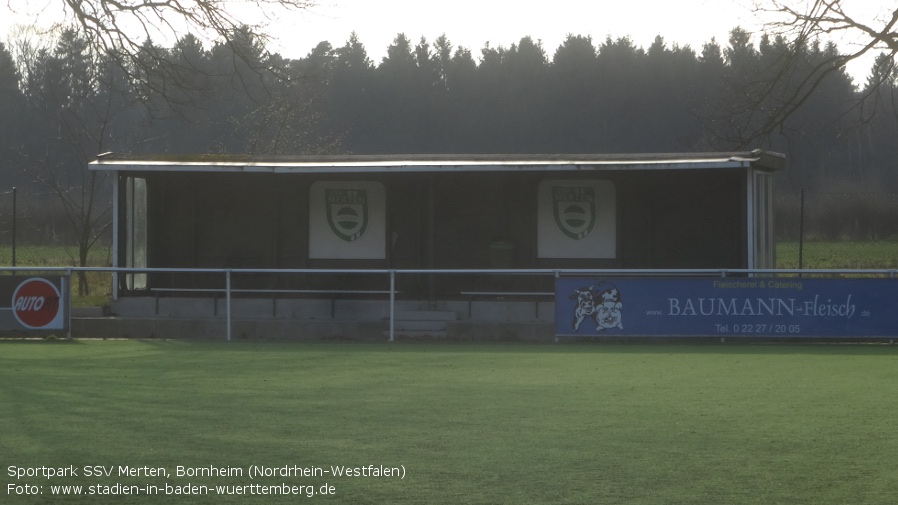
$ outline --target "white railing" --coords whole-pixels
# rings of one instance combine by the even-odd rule
[[[649,276],[660,277],[683,276],[713,276],[726,277],[735,275],[744,276],[777,275],[795,276],[810,275],[830,276],[847,275],[854,277],[868,276],[898,278],[898,269],[681,269],[232,269],[210,268],[133,268],[111,267],[0,267],[0,272],[33,274],[42,273],[64,274],[69,277],[75,272],[109,272],[113,274],[113,286],[117,284],[117,275],[150,273],[219,274],[223,276],[224,288],[173,288],[169,291],[202,293],[215,292],[225,294],[226,337],[228,341],[232,341],[232,293],[339,293],[387,294],[389,302],[389,341],[395,341],[396,278],[402,275],[492,275],[549,276],[556,278],[564,276],[586,275],[593,276]],[[390,289],[381,291],[361,290],[321,290],[235,289],[232,285],[233,274],[328,274],[381,275],[388,276]],[[68,321],[69,337],[71,330],[71,321]]]

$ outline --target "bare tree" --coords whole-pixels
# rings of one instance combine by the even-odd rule
[[[55,0],[48,3],[60,6],[65,17],[62,24],[77,31],[78,35],[86,41],[91,52],[106,57],[126,72],[129,81],[136,86],[149,87],[162,94],[172,86],[190,86],[181,78],[185,69],[179,67],[177,63],[168,58],[156,57],[144,50],[146,42],[152,40],[178,40],[188,34],[193,34],[205,40],[229,43],[232,34],[238,30],[249,30],[263,42],[267,42],[266,24],[282,16],[285,11],[297,11],[309,9],[318,3],[314,0],[256,0],[241,2],[230,0]],[[252,55],[243,54],[240,46],[232,47],[234,56],[244,64],[258,62]],[[28,8],[18,0],[6,0],[7,8],[14,13]]]
[[[67,234],[54,238],[60,241],[76,266],[88,266],[89,253],[105,236],[110,226],[111,202],[108,198],[108,176],[84,170],[84,166],[110,142],[117,118],[125,112],[128,104],[126,84],[117,68],[87,50],[85,41],[77,36],[74,29],[61,33],[56,46],[49,51],[25,51],[37,54],[32,79],[25,91],[32,104],[30,110],[31,132],[40,132],[30,140],[28,150],[22,154],[23,165],[35,179],[57,197],[74,237]],[[84,272],[79,271],[78,295],[90,294],[88,280]],[[18,47],[25,48],[28,41],[19,41]]]
[[[774,14],[775,19],[768,26],[780,33],[791,34],[795,40],[811,40],[817,38],[840,38],[857,37],[862,41],[858,49],[843,55],[842,64],[859,58],[872,51],[887,51],[894,57],[898,52],[898,8],[884,16],[877,19],[864,18],[859,11],[846,8],[841,0],[768,0],[770,5],[765,7],[761,4],[756,8],[761,11]],[[853,9],[858,9],[861,3],[855,1]]]
[[[827,78],[845,71],[846,65],[871,53],[880,52],[879,66],[886,60],[894,67],[898,48],[898,8],[874,18],[860,11],[861,2],[855,2],[848,8],[842,0],[765,0],[756,2],[756,10],[772,20],[765,25],[765,31],[790,41],[789,50],[784,53],[760,89],[756,88],[756,96],[767,100],[774,96],[775,107],[768,107],[765,113],[765,120],[743,137],[743,144],[752,144],[782,128],[786,120],[805,103]],[[807,48],[821,40],[850,40],[860,40],[849,51],[828,51],[825,57],[802,69],[801,60]],[[864,88],[866,94],[873,93],[891,72],[875,72]],[[868,12],[873,2],[867,4]]]

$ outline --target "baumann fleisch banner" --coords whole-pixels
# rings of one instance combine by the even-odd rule
[[[560,277],[556,283],[556,335],[608,337],[621,336],[768,336],[781,337],[898,337],[898,279],[746,278],[570,278]]]
[[[42,276],[38,277],[18,276],[0,276],[0,331],[55,330],[66,330],[68,322],[68,309],[65,295],[65,276]]]

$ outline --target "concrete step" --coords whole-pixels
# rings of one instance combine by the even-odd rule
[[[421,310],[416,310],[412,311],[398,311],[395,315],[395,320],[394,333],[397,338],[445,338],[448,334],[448,323],[454,321],[458,321],[458,314],[453,311]],[[390,332],[383,332],[388,336]]]
[[[103,317],[107,315],[104,307],[71,307],[71,318],[94,318]]]
[[[396,321],[454,321],[458,319],[458,314],[453,311],[423,310],[415,310],[413,311],[397,311],[395,315]]]
[[[427,331],[419,330],[421,331],[409,330],[395,330],[393,335],[397,338],[446,338],[448,335],[448,331]],[[390,333],[387,331],[382,334],[388,337]]]
[[[395,329],[399,331],[446,331],[448,321],[436,320],[396,320],[395,325]]]

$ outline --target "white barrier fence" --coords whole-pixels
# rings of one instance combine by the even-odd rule
[[[409,275],[428,275],[441,276],[464,275],[498,275],[559,278],[564,277],[691,277],[741,277],[778,276],[795,277],[808,276],[864,278],[873,277],[898,278],[898,269],[859,269],[855,270],[833,269],[230,269],[208,268],[135,268],[101,267],[0,267],[0,272],[16,275],[36,275],[44,274],[63,275],[69,279],[76,272],[107,272],[113,275],[113,298],[117,298],[118,275],[159,273],[168,274],[209,274],[222,276],[223,288],[161,288],[156,291],[195,293],[219,293],[225,296],[226,339],[232,341],[232,298],[235,293],[277,294],[282,293],[311,294],[348,294],[383,295],[389,299],[389,340],[394,342],[396,333],[397,277]],[[362,275],[384,276],[389,282],[389,288],[384,290],[296,289],[285,290],[271,289],[237,289],[233,287],[233,275],[245,275],[318,274]],[[496,296],[537,295],[552,295],[547,292],[498,291],[462,291],[462,295],[492,295]],[[67,326],[71,338],[71,320]]]

